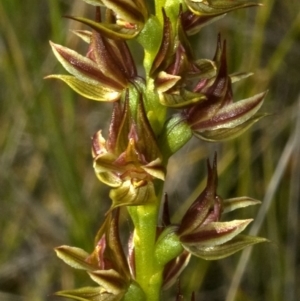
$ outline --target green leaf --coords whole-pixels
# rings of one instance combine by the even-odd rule
[[[67,264],[74,268],[78,269],[89,270],[91,271],[97,269],[98,267],[91,264],[86,261],[86,260],[89,256],[89,254],[85,251],[81,249],[76,247],[65,246],[61,246],[54,249],[58,257],[61,259]]]
[[[120,301],[122,298],[124,293],[122,292],[121,294],[115,295],[106,291],[106,290],[100,287],[85,287],[80,289],[68,290],[60,291],[54,294],[57,296],[68,298],[75,300],[82,301]]]
[[[50,75],[44,78],[48,79],[50,78],[59,79],[63,81],[76,92],[82,96],[92,100],[112,102],[118,100],[120,97],[121,93],[105,86],[98,83],[99,84],[91,84],[81,80],[73,76],[63,75]]]
[[[261,202],[252,198],[245,196],[243,197],[239,197],[227,199],[223,200],[223,213],[230,212],[237,209],[242,208],[249,206],[260,204],[261,204]]]
[[[181,243],[177,234],[176,233],[178,226],[169,226],[161,233],[156,243],[155,250],[155,257],[157,262],[162,266],[163,266],[168,262],[181,254],[183,250]]]
[[[143,291],[140,287],[137,282],[133,281],[132,282],[129,287],[122,300],[123,301],[145,301],[146,299],[145,293]]]
[[[186,122],[180,115],[175,115],[166,121],[163,129],[159,138],[158,143],[159,147],[163,154],[165,160],[167,160],[170,156],[176,152],[188,142],[191,138],[193,133],[192,132],[189,125]]]
[[[189,245],[183,244],[183,247],[194,256],[199,257],[206,260],[218,260],[229,256],[247,247],[258,243],[267,242],[268,240],[264,238],[244,235],[238,235],[231,240],[223,244],[211,247],[204,247],[200,245]]]

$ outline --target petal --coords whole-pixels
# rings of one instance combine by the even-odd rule
[[[180,241],[186,245],[196,245],[199,247],[211,247],[222,244],[230,240],[244,230],[248,224],[253,220],[251,218],[246,220],[235,220],[228,222],[213,222],[201,227],[193,232],[180,236]]]
[[[206,260],[216,260],[224,258],[229,256],[249,246],[259,243],[263,242],[267,242],[268,240],[264,238],[244,235],[238,235],[231,240],[223,244],[210,247],[204,247],[200,244],[190,245],[183,244],[183,247],[194,256],[199,257]]]
[[[92,100],[112,102],[118,100],[120,97],[121,93],[105,86],[98,83],[99,84],[91,84],[83,81],[73,76],[63,75],[50,75],[44,78],[47,78],[45,79],[52,78],[59,79],[63,81],[68,85],[76,92],[82,96]]]

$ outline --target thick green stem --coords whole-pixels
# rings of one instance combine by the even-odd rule
[[[133,221],[135,228],[134,236],[135,256],[136,280],[144,291],[147,301],[156,301],[160,300],[160,296],[162,280],[163,267],[156,262],[155,255],[156,230],[160,203],[158,198],[155,202],[142,206],[137,206],[127,207]]]

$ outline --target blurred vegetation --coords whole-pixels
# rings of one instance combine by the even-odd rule
[[[72,245],[91,250],[94,236],[110,203],[107,192],[94,175],[90,150],[90,136],[100,128],[106,129],[111,106],[82,99],[60,82],[42,79],[46,75],[54,73],[65,73],[55,60],[48,43],[49,39],[72,48],[80,49],[83,44],[68,30],[77,29],[82,25],[60,17],[64,15],[90,16],[94,13],[82,1],[54,0],[9,1],[1,0],[0,5],[0,246],[0,300],[17,301],[56,300],[50,295],[57,290],[87,285],[89,281],[80,272],[75,272],[55,257],[53,247],[65,244]],[[194,259],[184,273],[181,282],[185,294],[196,291],[197,300],[221,301],[284,300],[295,301],[300,299],[300,225],[298,221],[300,211],[300,16],[298,0],[283,1],[275,0],[263,0],[264,7],[238,11],[203,29],[194,41],[199,57],[212,58],[218,33],[227,39],[230,71],[252,71],[255,75],[235,86],[235,98],[241,99],[269,89],[262,111],[272,113],[239,138],[220,144],[209,144],[193,139],[170,161],[167,188],[175,222],[204,186],[206,170],[205,159],[218,150],[219,194],[225,198],[246,195],[262,200],[260,207],[241,210],[235,213],[236,218],[255,217],[250,233],[270,238],[271,243],[260,245],[224,260],[210,262]],[[128,232],[130,225],[125,212],[123,212],[124,227]],[[171,293],[166,293],[166,299]]]

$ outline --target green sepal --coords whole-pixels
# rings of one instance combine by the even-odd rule
[[[175,115],[168,120],[167,120],[162,131],[158,141],[159,148],[164,156],[164,160],[168,160],[169,157],[175,153],[189,141],[192,137],[193,133],[189,126],[186,122],[181,115]]]
[[[161,233],[156,243],[155,250],[155,256],[156,260],[159,265],[163,266],[171,260],[178,256],[183,252],[183,248],[180,241],[178,236],[176,233],[178,226],[169,226]]]
[[[104,86],[105,85],[97,84],[97,85],[85,82],[73,76],[63,75],[50,75],[44,78],[47,79],[52,78],[61,80],[64,82],[76,92],[82,96],[86,98],[98,101],[103,101],[112,102],[118,100],[120,97],[121,93],[119,92]]]
[[[66,290],[60,291],[55,293],[56,296],[68,298],[75,300],[82,301],[119,301],[122,299],[124,292],[121,293],[117,295],[115,295],[106,291],[106,290],[101,287],[85,287],[83,288],[71,290]]]
[[[264,242],[268,242],[268,240],[264,238],[245,235],[238,235],[229,241],[225,243],[220,245],[204,247],[200,245],[187,245],[183,244],[183,247],[194,256],[207,260],[218,260],[229,256],[247,247],[255,244]]]

